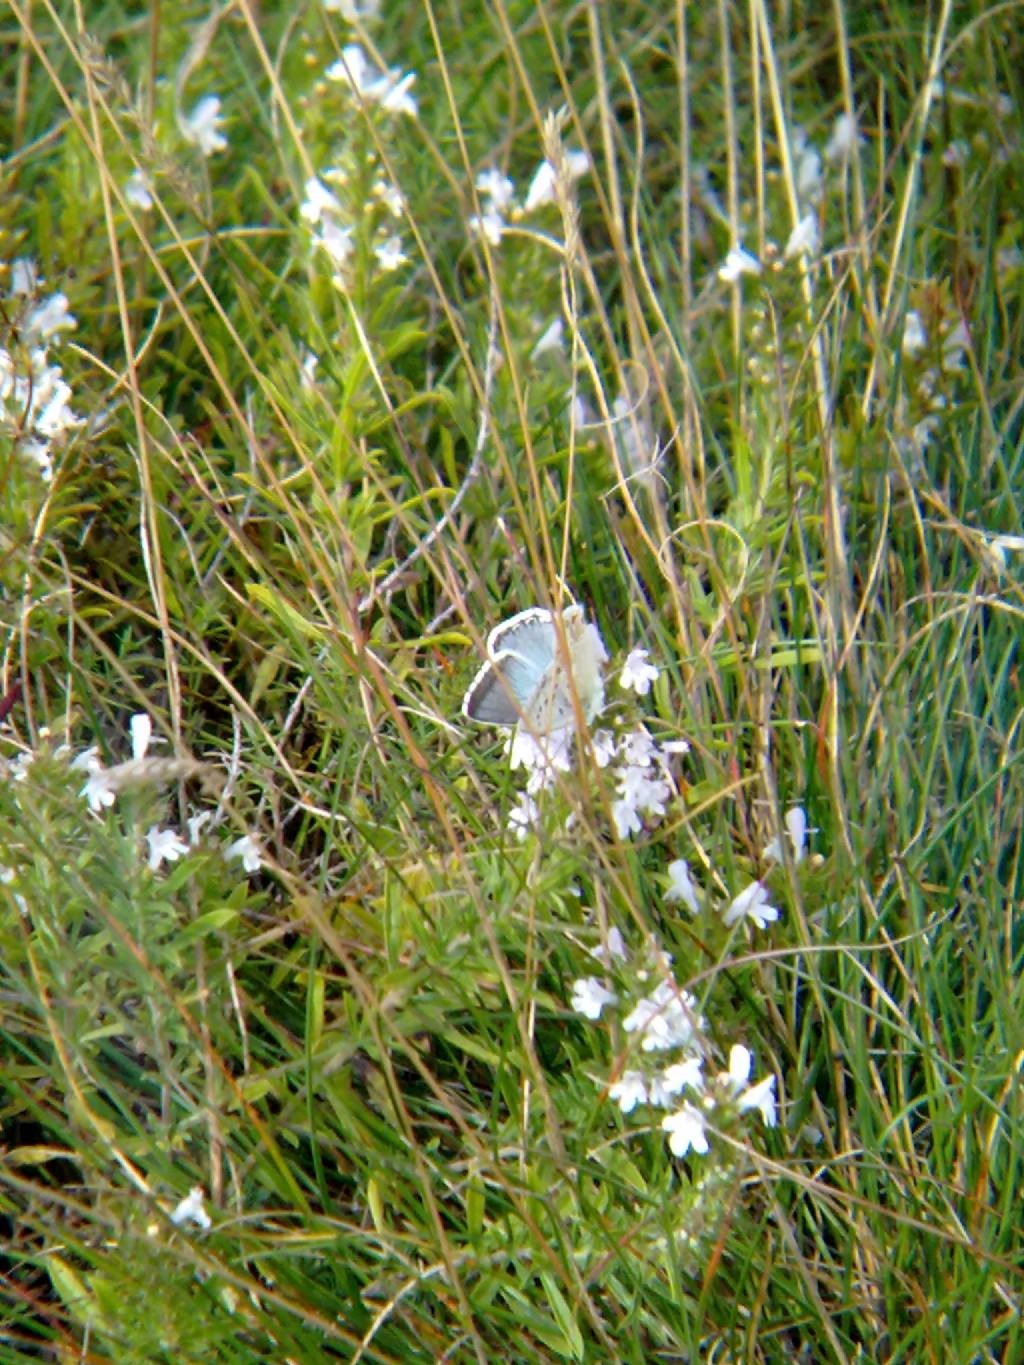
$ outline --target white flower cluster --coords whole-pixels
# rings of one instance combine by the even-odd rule
[[[103,765],[96,745],[89,748],[70,760],[69,769],[87,773],[87,779],[79,794],[97,816],[113,805],[121,792],[144,781],[156,766],[148,756],[153,737],[152,719],[145,713],[136,713],[130,720],[132,759],[111,767]],[[188,819],[189,840],[185,842],[175,830],[152,825],[145,834],[148,867],[155,873],[165,862],[174,863],[197,846],[203,829],[213,817],[213,812],[203,811]],[[259,871],[263,861],[259,844],[253,835],[245,834],[222,849],[226,860],[240,859],[246,873]]]
[[[959,315],[946,316],[935,323],[935,342],[931,346],[929,335],[919,314],[911,309],[904,318],[901,347],[903,354],[910,362],[912,400],[916,411],[923,414],[911,427],[909,437],[900,443],[905,455],[920,456],[932,440],[942,411],[949,405],[949,392],[957,377],[967,369],[971,338],[965,322]],[[916,373],[914,369],[918,355],[931,362]]]
[[[489,168],[478,175],[475,184],[481,203],[482,213],[471,218],[469,224],[471,231],[485,238],[493,246],[498,246],[506,229],[508,218],[528,214],[557,201],[558,173],[556,167],[547,159],[540,163],[531,180],[521,208],[515,203],[515,183],[496,168]],[[570,149],[565,152],[565,173],[570,182],[582,177],[589,169],[589,158],[584,151]]]
[[[70,312],[66,296],[60,291],[39,302],[31,302],[41,282],[31,261],[21,258],[12,262],[5,309],[22,344],[12,352],[0,346],[0,432],[11,438],[17,451],[35,462],[45,482],[52,479],[54,450],[69,431],[82,424],[70,406],[72,394],[60,367],[50,357],[50,344],[59,332],[76,328],[76,320]]]
[[[797,127],[792,131],[791,144],[798,219],[790,233],[780,258],[784,261],[804,256],[816,256],[821,248],[818,209],[824,193],[822,157],[801,128]],[[837,118],[830,138],[824,150],[824,159],[831,167],[842,167],[849,160],[859,139],[855,121],[846,113]],[[764,268],[761,261],[736,241],[718,270],[719,279],[725,283],[736,283],[744,274],[759,275]],[[697,189],[707,209],[720,219],[725,217],[721,205],[710,186],[705,187],[703,178],[697,180]],[[766,256],[778,260],[778,248],[769,242]]]
[[[654,956],[658,985],[639,998],[621,1023],[622,1030],[639,1042],[639,1054],[608,1088],[608,1095],[626,1115],[645,1103],[655,1109],[672,1110],[661,1122],[673,1154],[683,1156],[690,1150],[703,1155],[711,1149],[706,1131],[711,1124],[723,1125],[730,1117],[757,1109],[768,1127],[776,1125],[775,1076],[769,1076],[749,1086],[752,1058],[748,1048],[737,1044],[731,1050],[728,1070],[711,1079],[704,1077],[704,1065],[709,1049],[705,1038],[706,1022],[693,995],[679,987],[669,972],[672,958],[657,951]],[[571,1009],[595,1022],[605,1009],[619,1003],[620,997],[598,977],[586,977],[574,982]],[[609,969],[614,968],[621,977],[629,973],[629,958],[620,932],[612,928],[606,946],[593,954]],[[633,972],[634,984],[647,984],[653,971],[649,962]],[[664,1053],[678,1054],[664,1065]]]
[[[309,177],[304,186],[304,198],[300,206],[300,217],[312,230],[313,249],[325,251],[336,271],[335,282],[341,287],[344,283],[340,273],[349,261],[354,251],[354,224],[338,197],[323,181],[328,181],[343,186],[347,179],[345,172],[329,167],[318,177]],[[380,271],[386,273],[396,270],[408,260],[401,237],[379,222],[374,225],[377,238],[372,249]],[[396,187],[378,179],[372,187],[372,201],[361,206],[362,214],[372,212],[375,206],[394,218],[402,217],[405,207],[404,198]]]
[[[327,78],[348,88],[361,103],[377,105],[387,113],[401,113],[413,118],[417,117],[418,109],[415,97],[410,93],[417,76],[414,72],[402,73],[399,68],[381,69],[366,55],[360,44],[352,43],[343,48],[340,59],[326,69]]]
[[[676,789],[671,760],[689,750],[687,741],[656,741],[642,724],[616,732],[602,727],[590,734],[590,749],[596,767],[609,770],[616,795],[611,805],[612,820],[619,839],[630,838],[662,820]],[[506,746],[511,770],[525,769],[526,789],[510,813],[507,826],[521,841],[537,824],[540,812],[534,798],[572,768],[576,751],[574,726],[568,723],[540,736],[519,725],[511,734]],[[619,677],[620,687],[646,696],[660,671],[648,661],[648,651],[636,648],[628,655]],[[593,626],[589,627],[596,635],[598,661],[607,660],[605,647]],[[590,683],[603,705],[603,685],[598,678]]]

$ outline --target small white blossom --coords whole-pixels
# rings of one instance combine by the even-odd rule
[[[323,0],[324,9],[329,12],[338,13],[342,19],[350,23],[363,22],[375,20],[379,17],[380,7],[380,0]]]
[[[762,268],[760,262],[756,258],[741,247],[735,245],[728,253],[724,263],[719,268],[718,273],[719,279],[726,283],[732,283],[736,281],[744,274],[760,275]]]
[[[351,44],[343,48],[340,60],[332,64],[325,73],[328,79],[343,83],[369,103],[376,103],[388,112],[401,113],[416,117],[418,110],[416,99],[409,93],[416,78],[415,73],[402,73],[397,69],[381,71],[368,59],[359,44]]]
[[[132,754],[134,761],[140,761],[146,756],[152,737],[152,721],[147,713],[136,713],[131,717],[130,724]]]
[[[496,168],[490,168],[478,175],[475,182],[477,192],[488,201],[490,207],[500,213],[505,212],[511,204],[514,191],[514,182]]]
[[[186,820],[189,834],[189,843],[193,848],[197,845],[203,829],[213,818],[213,811],[202,811]]]
[[[849,159],[859,138],[856,121],[849,113],[843,113],[837,117],[829,140],[824,150],[825,159],[830,163],[844,162]]]
[[[525,792],[520,795],[519,801],[511,808],[508,817],[507,826],[521,844],[528,833],[535,830],[539,827],[539,809],[534,798]]]
[[[796,185],[798,201],[802,204],[814,204],[820,199],[823,188],[821,158],[817,150],[808,145],[800,154],[796,171]]]
[[[557,189],[557,173],[553,163],[544,159],[539,165],[532,178],[528,188],[523,210],[529,214],[539,208],[555,202]],[[578,149],[568,149],[565,154],[565,168],[570,182],[577,180],[589,171],[590,162],[587,153]]]
[[[532,354],[536,358],[550,352],[564,353],[564,324],[562,318],[555,318],[542,334],[534,346]]]
[[[803,254],[816,255],[820,245],[820,238],[817,218],[814,213],[807,213],[799,222],[790,234],[784,253],[785,259],[790,259]]]
[[[774,1092],[776,1076],[769,1075],[744,1092],[737,1101],[739,1110],[745,1112],[755,1109],[759,1111],[766,1126],[775,1127],[777,1120],[777,1109]]]
[[[779,910],[768,903],[768,892],[761,882],[755,881],[737,895],[723,915],[723,920],[726,926],[730,926],[744,919],[750,919],[758,928],[763,929],[771,922],[779,919]]]
[[[964,167],[969,159],[970,150],[966,141],[959,139],[949,143],[943,151],[942,160],[943,165],[947,167]]]
[[[341,216],[343,211],[340,203],[335,195],[325,187],[319,178],[311,177],[306,180],[304,187],[304,198],[300,208],[300,217],[312,225],[318,224],[324,216]]]
[[[124,195],[127,202],[134,207],[144,211],[151,209],[154,203],[152,192],[153,185],[149,177],[140,170],[136,170],[129,176],[124,186]]]
[[[923,349],[927,343],[927,335],[919,315],[916,311],[909,311],[906,315],[904,322],[902,348],[904,354],[911,355]]]
[[[175,831],[154,826],[149,829],[145,837],[149,848],[148,863],[150,870],[157,871],[164,861],[174,862],[189,852],[189,845],[183,842]]]
[[[258,843],[252,835],[246,834],[233,842],[225,849],[224,854],[225,859],[230,860],[237,858],[241,858],[244,870],[249,873],[258,872],[262,865],[262,854]]]
[[[701,1155],[707,1154],[709,1147],[703,1114],[689,1102],[675,1113],[668,1115],[662,1120],[661,1128],[669,1134],[669,1146],[674,1155],[684,1157],[690,1149]]]
[[[392,235],[382,243],[374,247],[374,253],[382,271],[389,272],[398,268],[408,260],[402,248],[402,240],[396,235]]]
[[[802,862],[806,854],[807,818],[802,806],[794,806],[787,811],[783,821],[796,865]],[[783,862],[783,855],[778,837],[772,839],[762,852],[767,861]]]
[[[192,1188],[190,1192],[176,1207],[170,1216],[172,1223],[179,1227],[189,1221],[204,1230],[210,1229],[211,1221],[205,1210],[203,1202],[203,1191],[200,1185]]]
[[[647,1102],[647,1093],[645,1079],[641,1072],[633,1070],[625,1071],[620,1079],[609,1087],[609,1097],[619,1104],[621,1111],[625,1114],[630,1113],[638,1104]]]
[[[642,768],[650,767],[657,755],[657,745],[645,727],[639,726],[622,737],[619,748],[621,757],[630,766]]]
[[[204,156],[209,157],[214,153],[225,149],[228,145],[227,140],[220,131],[224,121],[220,115],[221,101],[217,96],[205,96],[197,104],[190,115],[184,118],[181,125],[181,130],[187,141],[197,145]]]
[[[399,187],[379,179],[372,187],[372,192],[380,201],[386,210],[395,218],[401,217],[405,207],[405,200]]]
[[[351,256],[353,249],[352,239],[353,231],[351,227],[340,225],[332,219],[325,219],[322,223],[319,232],[313,236],[314,245],[324,250],[336,267],[343,267]]]
[[[99,767],[91,772],[87,781],[79,794],[85,798],[91,810],[97,813],[113,805],[116,798],[116,790],[108,770]]]
[[[614,958],[625,962],[627,955],[624,940],[620,930],[615,925],[608,930],[606,942],[591,950],[591,956],[607,967]]]
[[[480,216],[471,216],[468,224],[470,231],[485,238],[491,246],[496,246],[500,244],[505,228],[505,221],[500,212],[493,209],[488,209]]]
[[[27,339],[49,341],[58,331],[74,329],[77,325],[76,319],[70,312],[67,298],[62,292],[58,292],[30,311],[24,321],[23,328]]]
[[[648,1090],[649,1102],[656,1107],[670,1109],[673,1100],[688,1086],[696,1090],[703,1089],[703,1079],[701,1074],[702,1062],[700,1056],[692,1056],[682,1062],[671,1065],[660,1074],[650,1080]]]
[[[603,728],[592,733],[591,740],[595,761],[598,767],[602,769],[608,766],[615,757],[617,752],[617,742],[615,736],[610,730]]]
[[[623,1022],[623,1028],[627,1033],[638,1032],[642,1034],[642,1047],[644,1051],[657,1051],[691,1044],[704,1022],[696,1015],[696,1000],[669,980],[663,980],[651,995],[641,1000]]]
[[[647,695],[652,684],[659,676],[659,669],[648,662],[648,649],[637,648],[630,651],[621,673],[619,681],[622,688],[627,690],[631,689],[638,695]]]
[[[573,987],[573,993],[570,1003],[573,1010],[592,1020],[598,1020],[605,1005],[615,1003],[617,996],[608,989],[595,976],[575,980]]]
[[[8,290],[10,297],[26,297],[34,293],[40,282],[37,269],[33,261],[25,257],[20,257],[13,261],[10,268],[10,280]]]
[[[676,859],[670,863],[667,870],[670,881],[670,885],[665,895],[666,902],[682,902],[693,914],[697,914],[700,908],[696,888],[691,878],[687,862],[682,859]]]

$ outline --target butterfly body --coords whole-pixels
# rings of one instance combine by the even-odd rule
[[[605,703],[601,667],[607,655],[597,629],[586,621],[582,607],[574,605],[563,610],[560,621],[546,608],[533,607],[497,625],[487,638],[487,659],[466,692],[462,709],[465,717],[478,723],[509,727],[523,725],[534,734],[545,735],[573,725],[578,707],[589,724]]]

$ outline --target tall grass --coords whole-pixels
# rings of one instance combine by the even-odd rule
[[[10,2],[4,27],[1,404],[3,727],[0,731],[0,1191],[6,1235],[0,1360],[871,1360],[1012,1361],[1020,1356],[1021,1018],[1022,767],[1020,679],[1022,508],[1019,7],[441,6],[149,7]],[[521,610],[581,603],[609,650],[604,713],[576,731],[554,780],[510,764],[499,734],[466,724],[459,708],[495,625]],[[695,1037],[659,1054],[632,1012],[661,982],[663,1009]],[[631,820],[626,753],[642,723],[656,748]],[[654,1066],[687,1056],[705,1078],[656,1102]],[[729,908],[756,881],[780,917],[761,925]],[[647,694],[619,683],[634,648],[659,671]],[[709,1150],[670,1148],[662,1120],[680,1112]],[[527,195],[542,158],[554,168],[546,203]],[[221,126],[193,121],[204,95],[220,98]],[[785,819],[798,806],[808,818],[806,857]],[[777,1109],[743,1098],[771,1075]],[[620,1097],[631,1075],[646,1078],[635,1108]]]

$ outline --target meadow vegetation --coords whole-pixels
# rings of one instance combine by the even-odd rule
[[[1024,751],[1020,656],[1024,575],[1024,90],[1021,4],[686,4],[311,0],[301,5],[8,2],[0,20],[0,1078],[0,1362],[506,1361],[1012,1361],[1022,1359],[1022,1166]],[[461,710],[496,626],[534,607],[501,638],[551,646],[544,681],[567,715],[510,731],[473,724]]]

